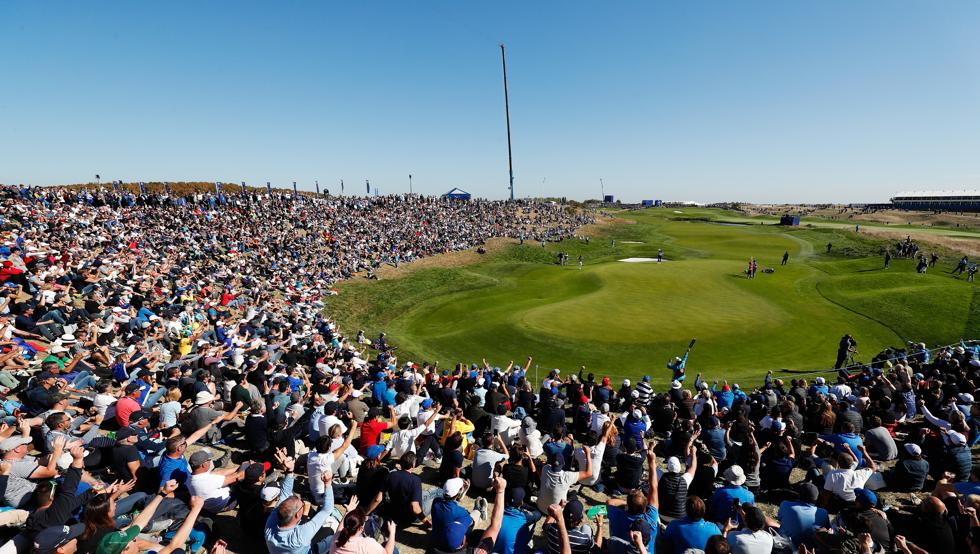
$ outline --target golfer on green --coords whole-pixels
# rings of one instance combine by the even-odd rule
[[[687,349],[682,357],[676,357],[671,361],[667,361],[667,367],[673,371],[673,380],[680,382],[684,381],[686,377],[685,368],[688,357],[691,350],[695,344],[696,339],[692,339]]]

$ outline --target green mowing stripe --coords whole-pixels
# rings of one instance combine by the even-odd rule
[[[894,328],[887,323],[881,320],[867,314],[861,312],[835,300],[826,294],[821,289],[821,283],[818,282],[814,288],[823,299],[843,309],[874,322],[888,329],[901,339],[906,340],[906,338]]]

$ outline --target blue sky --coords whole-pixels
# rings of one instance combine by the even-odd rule
[[[247,181],[313,188],[314,179],[335,192],[342,177],[350,192],[363,192],[366,178],[386,193],[407,191],[410,172],[417,191],[433,194],[458,186],[481,196],[504,197],[507,184],[506,145],[498,42],[507,44],[517,194],[597,197],[601,177],[608,193],[631,201],[646,198],[710,201],[882,201],[901,189],[980,189],[980,3],[958,2],[311,2],[76,2],[0,2],[0,182],[50,184],[102,179]]]

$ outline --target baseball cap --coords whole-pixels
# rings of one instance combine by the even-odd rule
[[[650,380],[650,376],[648,375],[644,375],[642,379],[644,383],[645,382],[649,382]]]
[[[351,391],[351,397],[354,398],[358,398],[362,396],[362,392],[359,390],[356,389]]]
[[[563,509],[563,514],[566,524],[571,524],[579,521],[583,518],[584,512],[584,508],[581,502],[576,498],[572,499],[569,499]]]
[[[682,471],[682,466],[680,461],[675,455],[667,459],[666,465],[667,471],[671,473],[678,473]]]
[[[22,445],[30,444],[34,441],[28,437],[17,436],[8,438],[0,442],[0,452],[8,452]]]
[[[862,488],[854,489],[855,496],[857,501],[865,503],[871,506],[877,505],[878,500],[875,493],[867,489]]]
[[[125,390],[126,394],[130,394],[134,392],[138,391],[142,388],[141,387],[138,383],[134,382],[130,382],[126,387]]]
[[[365,453],[367,459],[372,460],[377,460],[384,452],[386,448],[382,445],[372,445],[366,449]]]
[[[189,464],[192,469],[201,466],[212,459],[211,453],[206,450],[200,450],[193,453],[189,458]]]
[[[785,425],[782,421],[778,420],[774,420],[771,424],[771,428],[776,431],[781,431],[785,429]]]
[[[916,456],[921,456],[922,450],[920,446],[916,444],[912,443],[906,443],[904,446],[905,450],[911,455]]]
[[[464,479],[459,478],[452,478],[447,480],[443,488],[445,491],[447,496],[454,497],[460,493],[465,485]]]
[[[968,393],[960,393],[958,396],[959,404],[974,404],[974,398],[972,394]]]
[[[47,554],[56,552],[61,547],[84,532],[84,524],[80,523],[70,526],[57,526],[47,527],[36,535],[34,539],[33,548],[40,554]]]
[[[270,502],[274,500],[279,497],[281,493],[281,488],[274,486],[269,486],[261,489],[260,496],[264,502]]]
[[[271,468],[271,464],[266,462],[264,463],[254,463],[249,465],[244,472],[245,477],[249,482],[253,482],[260,478],[266,471]]]
[[[130,427],[126,426],[128,427],[123,427],[116,432],[116,440],[119,441],[138,435],[136,431]]]
[[[427,398],[423,400],[421,404],[423,408],[428,408],[432,406],[433,402],[431,398]]]
[[[525,500],[526,493],[524,488],[516,487],[510,490],[511,496],[510,505],[515,507],[519,507],[523,505]]]
[[[673,380],[671,384],[671,388],[674,389],[680,389],[682,386],[680,382],[676,380]]]
[[[819,490],[814,484],[805,482],[798,485],[798,491],[801,501],[805,503],[812,504],[816,503],[819,497]]]

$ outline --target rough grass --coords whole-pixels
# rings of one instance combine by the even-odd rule
[[[533,355],[542,372],[557,366],[570,372],[585,364],[588,371],[623,378],[649,374],[661,385],[670,379],[665,360],[682,352],[691,338],[699,338],[688,367],[711,378],[742,379],[763,374],[767,369],[824,369],[834,362],[837,341],[844,332],[854,334],[866,356],[910,339],[937,345],[980,335],[979,317],[974,285],[935,270],[925,275],[916,274],[909,260],[894,260],[891,269],[884,272],[880,255],[887,241],[839,227],[790,229],[766,224],[722,225],[733,214],[709,210],[685,210],[682,216],[663,209],[620,214],[637,224],[610,224],[589,230],[590,241],[571,239],[542,248],[540,244],[506,245],[468,266],[422,268],[401,279],[345,282],[327,308],[346,330],[387,331],[403,359],[438,361],[444,366],[486,358],[494,366]],[[654,257],[661,246],[670,262],[662,264],[624,264],[615,260],[628,257]],[[743,271],[750,257],[758,257],[760,268],[774,267],[777,272],[746,280]],[[569,253],[569,265],[561,268],[554,263],[560,251]],[[790,265],[778,265],[783,252],[790,252]],[[576,256],[583,255],[586,269],[577,270]],[[829,255],[826,242],[835,244]]]

